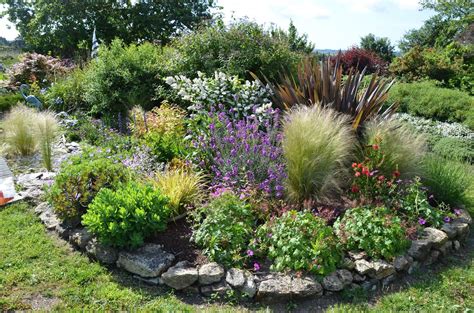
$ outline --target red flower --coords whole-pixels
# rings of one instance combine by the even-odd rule
[[[372,145],[372,148],[375,150],[379,150],[379,146],[377,144],[373,144],[375,145]]]
[[[368,168],[367,167],[363,167],[362,170],[362,174],[367,175],[365,176],[369,176],[370,172]]]
[[[397,178],[400,176],[400,172],[397,170],[393,172],[393,176]]]
[[[362,162],[361,164],[360,162],[357,166],[358,168],[362,168],[363,166]]]
[[[358,177],[362,174],[360,172],[356,172],[355,175],[355,177]]]
[[[386,178],[382,175],[380,175],[378,178],[379,181],[382,181]]]
[[[357,163],[352,163],[352,168],[355,168],[359,165]]]
[[[360,189],[359,188],[357,185],[352,185],[351,190],[353,193],[358,193]]]

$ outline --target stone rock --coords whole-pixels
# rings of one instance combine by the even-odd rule
[[[367,255],[365,251],[358,252],[354,251],[349,251],[348,254],[351,259],[357,261],[355,260],[367,259]]]
[[[100,244],[95,238],[91,240],[90,240],[86,246],[86,251],[88,254],[102,263],[107,264],[112,264],[116,262],[118,258],[118,252],[116,249]]]
[[[39,215],[44,212],[47,211],[51,211],[52,213],[52,207],[46,202],[42,202],[35,207],[34,212]]]
[[[303,298],[317,295],[321,295],[323,290],[321,285],[312,278],[311,277],[293,278],[287,275],[270,275],[262,280],[258,286],[257,297],[258,300],[266,303],[281,302],[286,301],[292,298]]]
[[[405,256],[399,256],[394,259],[393,265],[396,270],[397,271],[401,272],[402,271],[407,271],[411,265],[408,258]]]
[[[452,249],[452,241],[447,241],[445,244],[438,249],[440,252],[442,256],[446,256]]]
[[[239,269],[235,268],[232,268],[227,271],[226,278],[226,282],[233,287],[238,288],[242,288],[244,285],[246,281],[245,273],[244,270]]]
[[[82,229],[77,229],[72,231],[69,236],[69,241],[81,249],[84,249],[90,240],[92,240],[93,236],[90,232],[86,231],[88,230],[84,228]]]
[[[197,269],[193,267],[188,261],[183,261],[178,263],[174,266],[169,268],[167,271],[162,274],[161,278],[164,284],[177,290],[181,290],[194,284],[198,279],[198,273]]]
[[[453,241],[453,248],[456,252],[457,251],[459,250],[461,246],[460,247],[460,242],[458,240],[454,240],[456,241]]]
[[[71,232],[71,228],[65,224],[63,223],[61,223],[56,226],[55,230],[62,239],[67,240],[68,240]]]
[[[417,261],[413,262],[413,263],[408,270],[408,274],[410,274],[410,275],[414,273],[416,271],[417,271],[420,265],[418,261]]]
[[[408,250],[408,254],[414,258],[415,259],[419,260],[423,260],[428,254],[431,248],[432,244],[432,242],[428,240],[424,239],[419,239],[421,240],[416,240],[412,241],[410,249]]]
[[[469,225],[470,224],[464,223],[460,223],[456,222],[451,224],[454,229],[456,229],[456,233],[458,238],[463,239],[468,236],[470,230]]]
[[[117,262],[117,266],[122,268],[134,274],[144,277],[157,277],[169,268],[174,260],[174,255],[163,250],[161,245],[153,244],[148,244],[134,251],[124,251],[120,252]]]
[[[438,248],[445,244],[448,240],[448,235],[444,232],[435,228],[429,227],[428,227],[423,230],[423,236],[424,238],[432,243],[432,247],[437,248]]]
[[[257,291],[257,287],[255,281],[255,276],[249,273],[245,273],[246,279],[244,286],[241,288],[241,292],[247,295],[248,297],[253,298],[255,295]]]
[[[322,284],[325,290],[334,291],[340,291],[344,289],[344,284],[337,273],[333,272],[323,278]]]
[[[345,286],[347,286],[351,284],[353,280],[353,276],[351,272],[349,270],[343,269],[339,269],[341,270],[337,270],[336,272],[338,276],[344,285]]]
[[[446,233],[449,239],[451,239],[455,238],[457,234],[457,230],[455,226],[454,228],[452,223],[446,223],[442,226],[441,230]]]
[[[361,285],[362,288],[366,291],[376,291],[378,287],[379,281],[380,280],[375,279],[371,279],[371,280],[363,282]]]
[[[472,218],[468,212],[468,211],[463,209],[459,209],[459,215],[457,215],[454,219],[455,223],[456,222],[471,224],[472,222]]]
[[[219,282],[224,275],[225,272],[223,267],[220,265],[214,262],[203,265],[199,269],[199,282],[201,285],[205,285],[212,284],[212,283]]]
[[[309,297],[315,295],[322,295],[323,290],[321,285],[312,278],[308,276],[304,277],[295,277],[292,279],[291,290],[292,297],[299,298],[304,298]]]
[[[354,282],[358,282],[358,283],[362,282],[366,280],[366,276],[365,275],[361,275],[356,273],[353,276],[353,280]]]
[[[345,257],[342,263],[341,267],[348,270],[352,270],[355,269],[355,262],[349,258],[347,257]]]
[[[216,294],[220,296],[226,295],[227,291],[231,290],[230,286],[224,281],[216,283],[209,285],[201,286],[200,290],[203,295],[208,297],[215,294]]]
[[[395,281],[396,277],[393,273],[392,275],[391,275],[387,277],[382,280],[382,287],[385,288],[391,284]]]
[[[371,263],[363,259],[360,259],[355,261],[355,268],[358,273],[362,275],[365,275],[370,274],[374,272],[374,270]]]
[[[133,275],[133,279],[134,278],[149,285],[155,286],[162,285],[163,283],[161,279],[162,278],[157,277],[153,278],[144,278],[140,276],[136,275]]]
[[[428,266],[436,262],[438,259],[441,253],[437,250],[432,250],[430,254],[426,260],[425,259],[424,265]]]
[[[53,212],[51,208],[42,212],[39,217],[41,221],[45,226],[48,230],[53,230],[60,224],[60,220],[57,217]]]
[[[379,279],[381,279],[391,275],[395,273],[395,269],[393,265],[385,261],[382,260],[378,260],[371,263],[374,270],[375,274],[372,274],[374,278]]]

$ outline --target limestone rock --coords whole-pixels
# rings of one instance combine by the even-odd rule
[[[120,252],[117,262],[117,266],[137,275],[144,277],[157,277],[169,268],[174,260],[174,255],[163,250],[161,246],[156,244],[148,244],[134,251],[124,251]]]
[[[445,244],[438,249],[440,251],[441,255],[446,256],[452,249],[452,241],[447,241]]]
[[[366,276],[365,275],[361,275],[356,273],[356,274],[353,275],[353,281],[358,283],[362,282],[366,280]]]
[[[211,284],[217,282],[219,282],[224,275],[224,268],[220,265],[214,262],[203,265],[199,269],[199,283],[202,285],[206,285]]]
[[[448,240],[448,235],[444,232],[435,228],[429,227],[423,230],[423,238],[431,242],[433,247],[435,248],[439,248],[445,244]]]
[[[311,277],[293,278],[288,275],[270,275],[262,280],[258,286],[257,299],[260,301],[269,303],[286,301],[292,298],[303,298],[322,294],[322,286]]]
[[[198,280],[198,273],[197,269],[193,267],[188,261],[183,261],[178,263],[174,266],[169,268],[167,271],[162,274],[161,278],[163,283],[177,290],[181,290],[185,288],[190,286]]]
[[[355,267],[355,263],[351,258],[345,257],[342,263],[341,267],[348,270],[353,270]]]
[[[257,287],[255,281],[255,276],[247,272],[245,274],[245,278],[246,278],[244,286],[241,288],[241,292],[252,298],[254,297],[257,291]]]
[[[88,230],[84,228],[82,229],[77,229],[72,231],[69,236],[69,241],[77,246],[81,249],[85,249],[86,246],[91,239],[92,241],[93,236],[90,232],[86,231]]]
[[[374,270],[374,274],[372,274],[374,278],[379,279],[381,279],[391,275],[395,273],[395,269],[393,265],[385,261],[382,260],[378,260],[371,263]]]
[[[42,202],[35,207],[34,212],[39,215],[44,212],[47,211],[52,211],[52,207],[46,202]]]
[[[454,240],[456,241],[453,241],[453,247],[455,251],[458,251],[460,248],[460,242],[458,240]]]
[[[60,221],[57,217],[53,212],[52,209],[48,209],[50,210],[46,210],[41,213],[39,217],[41,221],[45,226],[48,230],[54,230],[60,223]]]
[[[353,276],[351,272],[349,270],[343,269],[341,269],[336,271],[337,274],[344,285],[345,286],[347,286],[351,284],[353,280]]]
[[[456,233],[458,238],[463,239],[468,236],[470,230],[469,225],[470,224],[464,223],[453,222],[452,225],[453,228],[456,229]]]
[[[363,259],[360,259],[355,261],[355,268],[358,273],[362,275],[365,275],[373,273],[374,270],[371,263]]]
[[[237,288],[241,288],[244,286],[246,279],[244,270],[239,269],[235,268],[232,268],[227,271],[226,278],[226,282],[233,287]]]
[[[456,222],[471,224],[472,222],[472,218],[468,212],[468,211],[463,209],[459,209],[458,212],[459,213],[454,219],[455,223]]]
[[[397,277],[393,274],[387,277],[382,280],[382,287],[384,287],[384,288],[388,286],[394,282],[396,278]]]
[[[224,281],[216,283],[209,285],[201,286],[200,290],[203,295],[208,297],[214,294],[221,296],[226,295],[227,291],[231,290],[230,286]]]
[[[410,249],[408,250],[408,254],[414,258],[418,260],[421,260],[425,258],[428,254],[431,248],[432,244],[432,242],[428,240],[424,239],[419,239],[421,240],[416,240],[412,241]]]
[[[338,270],[323,278],[322,284],[324,288],[325,289],[329,291],[340,291],[344,289],[344,287],[345,287],[351,284],[353,279],[351,272],[347,270],[343,269],[342,270]]]
[[[446,223],[442,226],[441,230],[446,233],[449,239],[451,239],[455,238],[457,234],[457,230],[455,226],[454,228],[452,223]]]
[[[311,277],[307,276],[308,277],[294,277],[292,280],[291,289],[291,293],[292,297],[298,298],[302,298],[309,297],[315,295],[322,295],[322,286]]]
[[[399,256],[394,259],[393,265],[397,272],[398,271],[407,271],[409,268],[411,264],[411,263],[407,257],[403,255],[401,256]]]
[[[365,251],[358,252],[354,251],[349,251],[348,254],[351,259],[357,261],[355,260],[367,259],[367,255]]]
[[[95,239],[93,239],[87,243],[86,248],[86,252],[91,256],[101,262],[105,264],[112,264],[116,262],[118,258],[118,252],[116,249],[101,244]]]
[[[437,250],[432,250],[430,253],[430,254],[426,260],[425,259],[424,265],[430,265],[436,262],[438,259],[441,253]]]

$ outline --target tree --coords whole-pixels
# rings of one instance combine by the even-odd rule
[[[312,42],[307,39],[307,34],[299,35],[298,31],[292,20],[290,23],[287,31],[277,27],[271,30],[272,36],[281,40],[288,41],[291,50],[297,52],[301,52],[309,54],[314,52],[315,46]]]
[[[394,46],[392,46],[390,40],[386,37],[376,37],[374,34],[370,33],[361,39],[361,43],[360,44],[361,48],[366,50],[371,51],[378,55],[379,57],[390,63],[394,56]]]
[[[38,0],[34,1],[14,0],[3,0],[7,7],[1,14],[7,14],[10,21],[16,24],[17,29],[26,42],[27,48],[43,53],[50,53],[61,56],[70,57],[76,55],[78,50],[80,55],[85,57],[90,49],[92,32],[96,26],[98,39],[107,44],[117,37],[128,43],[147,41],[158,41],[166,44],[171,38],[181,32],[193,29],[203,20],[211,18],[210,8],[215,7],[214,0],[139,0],[138,2],[129,0],[120,1],[98,0],[91,1],[75,0]]]

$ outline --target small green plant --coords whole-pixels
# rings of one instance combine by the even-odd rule
[[[115,191],[107,188],[101,189],[90,205],[87,213],[82,216],[82,223],[89,231],[98,236],[99,240],[105,244],[122,248],[136,248],[142,246],[147,236],[166,229],[170,211],[168,205],[168,198],[158,190],[149,185],[142,185],[134,182],[130,182],[119,186]]]
[[[114,187],[119,183],[129,181],[129,173],[125,166],[105,157],[93,159],[81,155],[73,158],[63,164],[50,189],[48,194],[49,200],[60,218],[76,222],[87,210],[89,204],[97,194],[101,188]]]
[[[472,164],[474,163],[474,138],[463,138],[445,137],[437,140],[432,149],[434,154],[436,154],[447,159],[455,160]]]
[[[294,200],[300,202],[306,200],[322,198],[338,190],[343,182],[345,166],[350,158],[354,141],[354,136],[347,118],[330,109],[323,109],[318,106],[307,107],[301,106],[290,111],[286,117],[283,128],[283,137],[282,141],[283,153],[287,163],[287,170],[288,174],[287,185],[289,196]]]
[[[196,221],[194,226],[193,239],[197,244],[203,248],[202,252],[212,260],[223,264],[228,267],[239,265],[243,265],[247,256],[245,252],[246,251],[255,226],[255,220],[252,211],[251,206],[233,194],[229,193],[224,193],[213,200],[196,214]],[[204,219],[200,218],[205,215]]]
[[[2,121],[2,127],[4,131],[4,139],[9,153],[25,156],[33,154],[37,147],[37,142],[35,134],[35,122],[34,117],[37,112],[33,109],[22,105],[18,105],[10,110]]]
[[[298,212],[293,210],[286,213],[280,217],[269,221],[257,230],[257,238],[254,243],[259,255],[266,255],[273,261],[272,270],[281,271],[288,269],[299,271],[301,270],[319,274],[326,274],[335,270],[341,258],[341,252],[337,246],[337,241],[334,235],[331,227],[326,226],[324,220],[307,211],[302,211]]]
[[[424,185],[428,187],[430,192],[434,195],[435,200],[439,202],[443,202],[450,205],[455,205],[462,204],[469,205],[473,204],[474,186],[473,166],[456,161],[447,160],[433,155],[428,155],[423,162],[423,172],[424,170],[423,181]]]
[[[164,172],[160,172],[156,175],[155,184],[169,199],[169,206],[171,209],[173,215],[177,216],[185,210],[187,206],[197,204],[203,199],[204,176],[198,172],[193,172],[191,169],[168,169]]]
[[[390,259],[406,250],[409,245],[409,241],[406,236],[406,232],[399,217],[396,216],[384,207],[359,207],[351,209],[345,213],[343,217],[338,219],[334,225],[335,230],[343,246],[349,250],[364,250],[371,258],[381,258]]]
[[[21,95],[17,93],[3,93],[1,89],[0,90],[0,113],[6,112],[7,111],[14,106],[19,102],[22,103],[23,99]]]
[[[51,171],[53,166],[52,161],[52,146],[58,134],[59,125],[57,120],[52,112],[45,111],[37,114],[36,119],[36,123],[38,142],[42,157],[43,163],[47,170]]]

